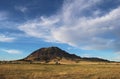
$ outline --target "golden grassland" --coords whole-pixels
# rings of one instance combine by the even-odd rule
[[[120,65],[118,64],[111,64],[109,63],[105,64],[101,63],[103,64],[98,63],[100,64],[93,64],[95,63],[91,64],[90,63],[88,64],[83,63],[79,64],[60,65],[40,64],[0,64],[0,79],[120,79]]]

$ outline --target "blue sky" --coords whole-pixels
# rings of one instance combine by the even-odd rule
[[[35,50],[43,47],[56,46],[68,52],[73,53],[82,57],[97,57],[107,59],[109,60],[120,61],[120,35],[119,37],[120,31],[119,32],[120,26],[120,0],[1,0],[0,5],[0,60],[9,60],[20,59],[25,57]]]

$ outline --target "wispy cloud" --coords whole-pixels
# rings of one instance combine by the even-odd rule
[[[27,12],[28,10],[28,8],[24,6],[15,6],[15,9],[23,13]]]
[[[8,13],[4,11],[0,11],[0,21],[5,20],[8,18]]]
[[[0,42],[12,42],[17,38],[11,37],[9,37],[3,34],[0,34]]]
[[[33,37],[42,38],[43,38],[47,41],[51,41],[54,42],[52,41],[56,42],[55,41],[52,36],[51,32],[55,27],[56,29],[57,22],[58,24],[59,19],[52,17],[46,18],[42,16],[42,17],[36,19],[31,21],[31,20],[20,26],[17,28],[23,31],[28,35]]]
[[[6,53],[13,54],[21,54],[22,52],[22,51],[14,49],[0,49],[1,51]]]
[[[38,38],[42,38],[48,41],[54,40],[51,42],[57,42],[64,43],[81,48],[81,49],[90,50],[107,50],[109,49],[116,50],[120,51],[119,46],[120,48],[120,35],[119,37],[120,31],[119,33],[120,25],[120,6],[117,7],[105,12],[105,10],[99,9],[98,4],[101,6],[104,0],[87,0],[89,1],[83,0],[75,0],[71,1],[67,0],[64,4],[62,9],[56,14],[49,17],[41,17],[40,19],[38,18],[34,20],[31,20],[19,26],[19,29],[29,36],[32,36]]]
[[[83,54],[82,57],[94,57],[89,54]]]

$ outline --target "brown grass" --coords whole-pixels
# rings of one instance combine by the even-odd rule
[[[116,64],[79,64],[69,65],[71,64],[67,65],[50,65],[34,64],[1,64],[0,67],[0,79],[120,79],[120,65]]]

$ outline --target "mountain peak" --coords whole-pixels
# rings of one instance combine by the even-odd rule
[[[57,47],[51,46],[53,47],[41,48],[35,51],[25,58],[24,60],[38,61],[45,61],[46,59],[50,61],[57,59],[61,59],[72,60],[80,59],[80,57],[76,55],[72,54],[70,54],[67,52]]]
[[[63,50],[59,48],[54,46],[50,46],[52,47],[48,47],[44,48],[46,47],[38,49],[39,50]]]

